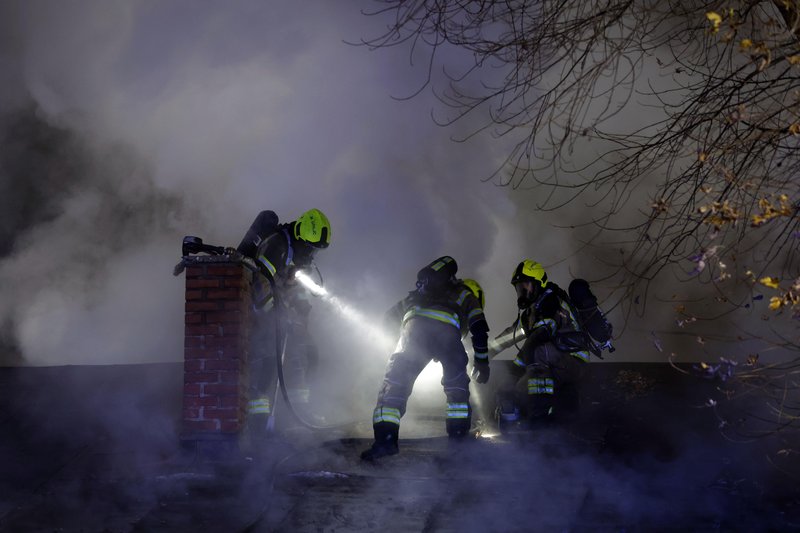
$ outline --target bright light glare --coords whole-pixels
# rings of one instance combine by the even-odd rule
[[[414,386],[416,390],[424,389],[441,390],[441,381],[443,373],[441,363],[431,360],[418,376]]]
[[[295,278],[299,281],[308,289],[314,294],[321,296],[328,294],[326,289],[325,289],[316,283],[307,275],[301,271],[298,270],[295,274]]]
[[[309,276],[299,270],[295,275],[296,279],[313,293],[332,306],[340,315],[357,328],[359,334],[377,345],[388,354],[392,350],[397,339],[386,334],[383,329],[375,325],[373,320],[368,319],[364,314],[343,301],[338,297],[331,294],[324,288],[315,283]],[[431,361],[422,371],[415,382],[414,389],[419,392],[441,391],[442,368],[439,362]]]
[[[377,343],[387,351],[393,349],[393,344],[396,340],[387,335],[381,328],[374,325],[373,322],[357,310],[337,297],[331,294],[325,289],[316,283],[308,276],[300,271],[295,274],[296,279],[314,294],[321,297],[325,301],[333,306],[340,315],[359,328],[359,332],[373,342]]]

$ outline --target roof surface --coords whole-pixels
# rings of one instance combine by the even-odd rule
[[[5,531],[467,531],[588,531],[780,531],[800,529],[797,454],[785,432],[742,443],[729,427],[744,427],[753,411],[724,401],[723,384],[688,376],[664,364],[596,364],[581,394],[582,416],[571,422],[508,435],[495,435],[489,421],[483,427],[483,437],[466,442],[449,442],[445,435],[442,405],[411,405],[401,427],[401,453],[374,463],[363,463],[357,455],[372,442],[369,417],[326,431],[312,432],[284,418],[271,439],[243,444],[242,452],[225,457],[200,456],[180,450],[178,430],[181,411],[182,365],[176,364],[86,367],[0,368],[0,528]],[[475,404],[488,405],[488,388],[473,391]]]

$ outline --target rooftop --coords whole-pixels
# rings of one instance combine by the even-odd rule
[[[800,529],[800,472],[795,435],[783,432],[756,439],[743,439],[741,429],[758,419],[758,398],[749,404],[727,402],[720,382],[686,375],[665,364],[592,364],[592,379],[582,394],[582,416],[571,424],[500,436],[486,423],[482,439],[454,444],[445,437],[441,406],[413,404],[402,424],[400,454],[372,464],[361,462],[357,454],[372,442],[369,416],[317,433],[284,420],[272,438],[243,446],[243,452],[226,457],[198,457],[180,449],[182,364],[0,368],[0,531],[357,531],[507,531],[522,530],[627,531],[680,530],[705,531],[780,531]],[[478,402],[487,395],[480,389],[472,395]]]

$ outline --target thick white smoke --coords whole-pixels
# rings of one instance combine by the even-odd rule
[[[379,34],[382,19],[361,14],[367,3],[238,1],[225,3],[177,1],[168,3],[119,1],[6,3],[1,10],[0,67],[4,75],[2,116],[5,138],[24,147],[7,152],[0,174],[0,190],[5,191],[1,217],[10,233],[0,233],[0,346],[16,346],[22,359],[0,358],[22,365],[181,361],[183,281],[168,274],[178,258],[181,236],[193,233],[214,244],[235,245],[260,209],[273,209],[286,221],[313,206],[325,211],[333,223],[333,245],[317,258],[328,286],[375,319],[412,286],[417,269],[442,253],[456,256],[463,277],[475,277],[485,286],[489,324],[496,334],[516,316],[509,276],[520,259],[531,256],[551,268],[551,276],[565,287],[570,276],[597,276],[595,257],[579,253],[569,225],[588,220],[585,205],[566,212],[533,214],[536,195],[483,183],[506,154],[504,141],[481,136],[462,144],[450,142],[471,124],[441,129],[430,120],[430,111],[444,109],[428,90],[405,102],[391,97],[411,95],[426,77],[424,61],[409,68],[406,46],[374,51],[344,43]],[[355,352],[353,332],[317,305],[318,332],[332,339],[331,352]],[[666,360],[650,340],[649,322],[626,350],[622,339],[614,360]],[[43,141],[15,128],[21,117],[48,133]],[[468,64],[469,58],[445,49],[448,64]],[[17,161],[46,161],[46,167],[12,168]],[[373,356],[382,365],[388,353]]]
[[[12,239],[13,247],[0,264],[5,295],[0,312],[27,364],[108,363],[181,360],[183,280],[170,277],[183,234],[199,234],[208,242],[235,245],[257,212],[268,207],[288,221],[311,206],[323,209],[332,221],[334,245],[318,258],[329,284],[358,302],[372,302],[376,311],[402,297],[422,264],[443,253],[457,256],[464,275],[477,276],[479,267],[489,259],[495,235],[513,211],[504,191],[479,182],[495,164],[488,151],[450,143],[447,132],[429,121],[430,97],[400,103],[390,97],[420,82],[420,71],[403,69],[406,51],[376,54],[347,44],[371,32],[375,20],[362,17],[357,2],[347,5],[244,2],[223,5],[212,3],[91,2],[59,4],[33,2],[6,7],[6,24],[18,30],[5,41],[3,64],[16,83],[8,89],[29,97],[28,106],[42,124],[68,132],[80,141],[81,151],[71,154],[86,161],[79,183],[67,183],[43,196],[58,207],[49,219],[24,226]],[[19,174],[3,173],[4,186],[13,189]],[[117,145],[128,154],[124,163],[115,162]]]

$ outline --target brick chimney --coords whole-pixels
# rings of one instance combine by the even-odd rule
[[[239,447],[239,436],[244,427],[247,402],[247,368],[249,333],[251,318],[251,293],[252,273],[245,265],[226,256],[192,256],[183,258],[186,266],[184,369],[183,404],[181,441],[185,449],[204,455],[217,455],[237,451]]]

